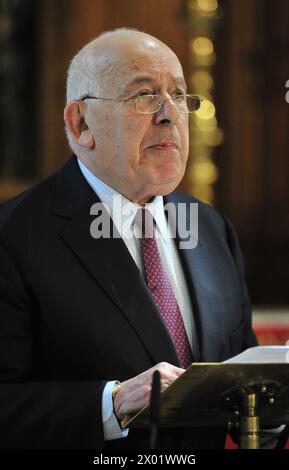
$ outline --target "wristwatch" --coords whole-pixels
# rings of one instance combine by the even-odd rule
[[[112,390],[112,398],[114,399],[117,394],[119,391],[121,387],[121,383],[116,383],[118,384],[115,384]]]

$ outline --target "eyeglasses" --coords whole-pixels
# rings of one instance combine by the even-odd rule
[[[160,95],[148,94],[140,95],[135,98],[131,99],[117,99],[97,97],[86,95],[80,99],[83,101],[87,99],[102,100],[118,102],[123,102],[134,103],[136,111],[141,114],[153,114],[158,112],[162,107],[166,98]],[[190,94],[177,94],[170,97],[179,112],[186,114],[195,112],[199,109],[202,101],[203,101],[200,97]]]

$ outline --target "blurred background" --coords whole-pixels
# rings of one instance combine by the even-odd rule
[[[214,206],[232,220],[238,232],[245,260],[247,280],[254,308],[254,324],[260,340],[265,344],[283,344],[289,337],[289,83],[289,59],[289,0],[140,0],[0,0],[0,77],[1,93],[0,134],[1,138],[0,159],[0,202],[8,199],[60,167],[70,155],[64,132],[63,116],[66,72],[71,58],[86,43],[104,30],[125,26],[136,27],[158,37],[174,50],[182,63],[190,92],[201,95],[204,99],[203,105],[190,121],[191,146],[189,163],[182,188]]]

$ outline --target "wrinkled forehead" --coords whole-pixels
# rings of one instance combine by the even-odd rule
[[[97,66],[99,83],[101,87],[109,88],[113,87],[120,92],[131,85],[139,85],[143,83],[158,83],[159,86],[164,79],[171,83],[175,83],[184,87],[185,84],[182,67],[177,57],[170,48],[164,45],[159,45],[155,47],[139,47],[130,45],[127,49],[123,48],[117,51],[112,51],[99,57]]]

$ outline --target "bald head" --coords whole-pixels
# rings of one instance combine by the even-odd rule
[[[168,46],[158,39],[146,33],[133,29],[122,28],[103,33],[81,49],[73,59],[68,70],[67,83],[67,102],[78,99],[87,94],[92,95],[98,94],[102,84],[105,84],[107,78],[111,79],[122,74],[122,70],[130,59],[131,55],[137,53],[139,57],[148,54],[157,56],[160,49],[168,55],[172,56],[173,60],[177,59],[175,54]],[[135,70],[131,71],[137,71],[137,64],[135,64]]]

